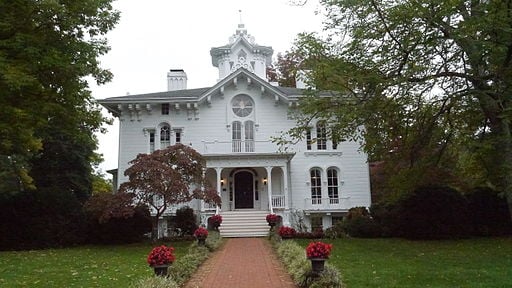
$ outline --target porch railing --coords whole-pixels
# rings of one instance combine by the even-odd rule
[[[272,195],[272,207],[275,209],[282,209],[286,208],[286,199],[285,195]]]
[[[216,210],[216,205],[214,204],[207,203],[203,201],[201,201],[201,211],[212,211]]]
[[[203,141],[203,151],[199,152],[208,154],[225,153],[248,153],[257,152],[261,153],[268,152],[268,153],[277,151],[277,145],[267,140],[263,141],[249,140],[234,140],[230,141]]]

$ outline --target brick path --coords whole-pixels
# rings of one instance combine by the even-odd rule
[[[274,288],[289,288],[296,287],[275,254],[267,240],[263,238],[229,238],[220,250],[215,252],[210,258],[203,263],[185,286],[187,288],[224,288],[228,287],[245,288],[257,287]]]

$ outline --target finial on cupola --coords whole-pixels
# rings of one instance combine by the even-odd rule
[[[247,29],[246,31],[245,26],[242,21],[242,11],[241,9],[237,10],[239,11],[240,23],[238,25],[238,29],[236,30],[236,34],[247,34]]]

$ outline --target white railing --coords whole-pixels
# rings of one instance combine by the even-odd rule
[[[272,207],[275,209],[282,209],[286,208],[286,199],[285,195],[272,195]]]
[[[201,211],[209,211],[216,210],[216,205],[214,204],[207,203],[203,201],[201,201]]]
[[[307,210],[333,210],[348,209],[349,204],[346,200],[350,199],[348,198],[350,197],[346,197],[342,198],[306,198],[305,201],[304,209]]]
[[[203,151],[199,151],[204,154],[229,153],[250,153],[254,152],[263,153],[271,153],[276,152],[278,148],[275,144],[270,141],[241,140],[234,140],[232,141],[203,141]]]

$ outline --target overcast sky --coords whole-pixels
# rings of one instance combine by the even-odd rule
[[[289,0],[189,0],[185,1],[169,0],[119,0],[114,3],[114,7],[121,12],[121,18],[116,28],[106,36],[112,51],[101,58],[101,67],[110,69],[114,76],[113,81],[99,87],[91,84],[93,96],[98,99],[142,93],[161,92],[167,90],[166,74],[169,69],[184,69],[188,77],[188,88],[210,87],[216,83],[218,76],[218,69],[212,66],[209,52],[211,48],[228,44],[229,37],[234,34],[241,17],[249,34],[254,36],[257,44],[272,47],[276,56],[278,52],[289,50],[297,34],[301,32],[321,31],[322,17],[315,12],[320,9],[317,0],[308,0],[305,6],[292,6]],[[99,152],[103,154],[105,161],[99,167],[104,171],[117,168],[118,146],[118,124],[116,120],[114,125],[107,127],[108,133],[99,136]]]

